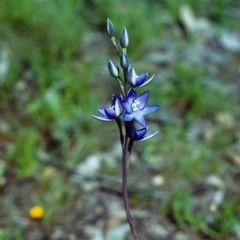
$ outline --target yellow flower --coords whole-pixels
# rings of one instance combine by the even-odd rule
[[[43,217],[44,213],[44,209],[40,206],[35,206],[31,208],[29,212],[29,216],[33,219],[41,219]]]

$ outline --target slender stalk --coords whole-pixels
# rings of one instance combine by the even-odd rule
[[[139,240],[136,229],[135,228],[133,224],[133,223],[130,211],[128,196],[127,183],[127,174],[128,164],[130,156],[130,151],[129,153],[128,148],[129,140],[127,136],[125,136],[125,139],[123,147],[122,162],[122,184],[123,198],[125,210],[128,222],[131,230],[132,236],[133,236],[135,240]]]
[[[120,137],[120,140],[122,147],[124,143],[124,136],[122,130],[122,123],[119,117],[116,119],[117,126],[118,125]]]

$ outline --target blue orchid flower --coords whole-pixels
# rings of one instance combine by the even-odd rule
[[[136,127],[134,123],[134,121],[131,126],[130,137],[129,135],[130,139],[131,139],[135,141],[144,141],[150,139],[155,136],[158,132],[158,131],[155,132],[149,135],[145,136],[147,133],[149,128],[148,126],[139,128],[140,129],[136,129]]]
[[[128,82],[131,86],[131,87],[135,88],[136,87],[141,87],[145,86],[151,82],[155,76],[154,74],[150,79],[147,80],[148,76],[148,73],[144,73],[139,76],[136,73],[133,67],[130,67],[126,75],[126,78]]]
[[[128,92],[125,100],[121,100],[122,107],[124,108],[125,112],[123,115],[123,120],[126,121],[131,121],[136,120],[141,126],[146,127],[146,122],[144,116],[153,112],[160,108],[160,105],[151,105],[147,106],[146,107],[149,96],[149,91],[147,91],[138,96],[136,92],[132,87]]]
[[[98,112],[103,116],[98,116],[92,115],[92,117],[98,120],[105,121],[111,121],[116,119],[122,114],[123,110],[122,105],[121,107],[120,99],[116,98],[115,95],[112,95],[111,106],[110,108],[98,108]]]

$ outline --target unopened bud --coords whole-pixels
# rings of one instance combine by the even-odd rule
[[[112,38],[114,35],[114,31],[115,33],[114,28],[113,24],[109,18],[107,20],[107,32],[110,38]]]
[[[108,64],[108,68],[109,72],[111,75],[112,76],[116,78],[120,77],[119,76],[119,67],[115,64],[109,59]]]
[[[127,55],[123,53],[122,53],[120,57],[120,63],[121,67],[125,70],[127,70],[129,66],[129,60]]]
[[[120,39],[120,43],[122,47],[123,48],[127,48],[129,43],[128,32],[127,34],[127,29],[124,27],[121,32]]]

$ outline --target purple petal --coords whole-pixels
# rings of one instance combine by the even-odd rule
[[[127,113],[132,113],[133,109],[132,111],[132,104],[127,101],[122,101],[121,103],[123,108],[125,109]]]
[[[142,112],[138,111],[136,113],[135,111],[133,115],[135,120],[141,125],[145,127],[146,126],[146,122],[144,116],[140,113]]]
[[[154,137],[158,132],[157,130],[155,133],[154,131],[154,133],[147,136],[137,141],[143,141],[148,140]]]
[[[142,84],[137,87],[142,87],[147,85],[148,84],[154,79],[155,75],[153,75],[153,76]]]
[[[127,73],[126,78],[130,85],[135,86],[136,83],[135,79],[136,81],[136,75],[135,71],[133,67],[131,67],[129,71]]]
[[[96,110],[106,118],[108,118],[108,117],[105,112],[105,108],[99,108]]]
[[[111,121],[114,119],[110,119],[99,116],[91,115],[92,117],[98,120],[103,121],[108,121],[106,122]]]
[[[160,105],[149,105],[147,106],[143,109],[141,110],[141,114],[146,115],[154,112],[160,108]]]
[[[121,114],[123,110],[119,99],[116,99],[115,105],[115,109],[116,117],[117,117]]]
[[[126,121],[132,121],[133,119],[133,114],[129,113],[131,114],[125,113],[123,116],[123,120]]]
[[[137,86],[137,87],[142,85],[147,78],[148,77],[148,73],[144,73],[142,74],[136,78],[135,83],[136,81],[135,86]]]
[[[141,110],[146,106],[148,99],[149,95],[149,91],[147,91],[137,97],[137,100],[140,102],[139,106],[140,111]]]
[[[143,139],[144,135],[147,133],[148,129],[148,127],[143,127],[137,130],[134,123],[133,123],[131,127],[131,138],[134,140],[138,141],[142,139]]]
[[[132,88],[128,91],[127,95],[127,99],[126,99],[129,103],[133,103],[131,102],[138,97],[136,91]]]
[[[106,116],[110,119],[115,119],[116,117],[116,113],[114,109],[110,108],[106,108],[104,109]]]
[[[147,128],[145,127],[143,128],[142,128],[138,130],[136,130],[134,136],[134,140],[138,141],[142,139],[143,139],[144,136],[147,132]]]

